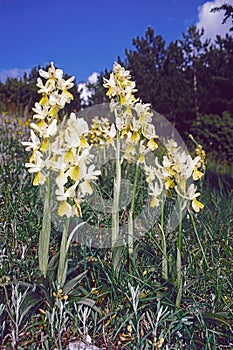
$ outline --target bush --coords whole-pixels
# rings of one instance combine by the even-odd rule
[[[233,159],[233,137],[232,139],[233,131],[233,122],[232,115],[227,112],[223,112],[222,115],[217,115],[213,114],[209,115],[199,115],[197,120],[192,124],[191,131],[192,134],[195,135],[195,139],[203,145],[206,151],[213,159],[230,164]]]

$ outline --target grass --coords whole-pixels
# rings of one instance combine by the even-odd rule
[[[65,349],[69,343],[76,340],[89,341],[100,349],[185,349],[196,350],[203,349],[216,350],[233,348],[232,322],[233,318],[233,220],[232,216],[233,194],[229,175],[227,182],[219,181],[217,173],[213,184],[213,176],[203,182],[202,199],[206,206],[198,216],[194,216],[194,226],[190,217],[185,220],[183,230],[184,243],[183,262],[184,291],[180,309],[175,308],[176,291],[175,280],[174,242],[177,232],[170,233],[167,238],[167,250],[169,266],[169,280],[163,280],[161,273],[162,252],[158,225],[155,224],[151,230],[138,237],[130,265],[126,247],[122,251],[122,264],[117,277],[114,272],[111,261],[111,253],[109,249],[99,249],[75,242],[70,251],[69,260],[68,279],[81,275],[77,286],[69,294],[67,299],[64,291],[59,294],[54,286],[54,272],[51,267],[49,276],[46,280],[41,277],[38,267],[38,258],[37,253],[39,233],[41,228],[43,205],[39,190],[31,185],[31,179],[23,165],[27,159],[27,155],[19,141],[28,137],[23,135],[25,128],[18,128],[19,123],[1,119],[0,124],[0,132],[3,137],[0,147],[0,314],[0,349]],[[54,221],[50,252],[51,257],[55,255],[61,235],[58,224]],[[108,187],[104,180],[105,193],[109,194]],[[88,205],[84,212],[88,217]],[[106,172],[105,179],[109,178]]]

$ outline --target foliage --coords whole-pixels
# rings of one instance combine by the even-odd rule
[[[0,169],[2,181],[0,183],[0,274],[0,342],[3,347],[15,349],[66,349],[69,344],[78,347],[85,343],[94,350],[93,343],[99,348],[116,349],[204,349],[221,350],[226,348],[231,349],[233,345],[232,328],[232,286],[231,275],[233,250],[232,241],[232,193],[229,188],[225,193],[202,184],[202,196],[205,207],[199,216],[187,216],[182,228],[184,249],[182,250],[183,272],[183,297],[179,310],[175,306],[177,289],[176,280],[176,247],[177,231],[170,232],[167,238],[168,276],[164,278],[162,265],[163,257],[161,227],[155,224],[136,240],[129,265],[127,246],[121,252],[121,261],[119,273],[115,272],[111,262],[111,249],[100,249],[92,248],[78,242],[73,243],[68,253],[68,281],[60,291],[54,283],[56,276],[56,263],[62,234],[56,220],[52,221],[49,273],[46,280],[41,278],[37,263],[37,247],[42,218],[42,205],[38,190],[30,185],[30,179],[26,174],[24,167],[25,157],[20,141],[26,137],[29,131],[24,127],[24,121],[18,123],[19,118],[14,119],[2,115],[0,127],[3,138],[0,151]],[[112,181],[112,168],[105,167],[105,182]],[[75,277],[77,284],[69,283]],[[98,216],[92,226],[98,224]]]
[[[89,271],[66,301],[58,298],[56,289],[40,280],[37,267],[37,251],[36,247],[42,218],[42,204],[39,199],[38,190],[31,186],[22,164],[25,155],[19,142],[8,137],[9,127],[4,129],[4,142],[1,149],[1,154],[9,154],[1,162],[1,175],[3,180],[0,184],[1,201],[0,212],[0,236],[1,248],[0,262],[1,266],[0,297],[1,302],[0,313],[1,326],[0,331],[0,343],[7,348],[48,349],[59,348],[64,350],[69,342],[77,346],[81,340],[87,342],[91,340],[98,348],[117,349],[154,349],[161,344],[161,349],[207,349],[216,350],[231,349],[233,342],[231,326],[233,320],[232,309],[232,284],[231,277],[233,249],[232,242],[232,194],[229,190],[223,193],[205,185],[203,189],[203,200],[206,206],[196,222],[196,228],[207,259],[208,267],[204,261],[190,221],[186,222],[184,235],[185,253],[184,257],[185,269],[184,280],[185,284],[184,297],[179,311],[174,308],[174,281],[171,273],[168,283],[164,281],[158,270],[161,263],[160,237],[157,226],[137,241],[134,252],[133,267],[130,272],[126,259],[127,251],[123,249],[122,256],[123,263],[117,280],[110,263],[110,250],[89,248],[85,245],[73,244],[70,253],[70,266],[71,278],[83,271]],[[19,325],[17,345],[11,346],[16,329],[8,313],[4,297],[4,285],[10,301],[21,294],[21,302],[18,307],[19,315],[24,315],[27,308],[31,307]],[[60,233],[54,222],[50,258],[55,254],[58,248]],[[167,242],[169,256],[174,250],[174,236],[172,233]],[[11,304],[11,317],[16,316],[17,309]],[[34,306],[30,300],[36,297],[40,303]],[[174,269],[175,261],[169,260],[170,267]],[[26,284],[17,285],[17,280]],[[90,301],[82,302],[83,297]]]
[[[220,5],[222,6],[212,8],[211,11],[212,12],[217,12],[224,11],[224,20],[223,18],[222,24],[224,24],[228,21],[231,17],[232,21],[233,24],[233,6],[230,6],[232,5],[225,3],[227,4]],[[231,26],[230,31],[233,31],[233,27],[232,28]]]
[[[193,123],[191,128],[191,132],[200,143],[203,144],[208,154],[210,153],[212,154],[212,158],[220,161],[225,162],[230,164],[233,159],[233,141],[232,137],[233,133],[233,121],[232,116],[229,112],[225,112],[220,115],[198,115],[198,119]]]
[[[207,40],[203,42],[202,37],[205,31],[199,30],[194,26],[188,27],[188,33],[183,35],[183,39],[172,42],[166,47],[163,38],[159,35],[155,35],[153,29],[149,27],[145,33],[145,37],[133,39],[134,50],[126,50],[126,55],[125,66],[131,70],[139,89],[139,93],[146,102],[150,102],[155,110],[169,118],[173,121],[178,129],[183,135],[190,128],[190,124],[195,120],[198,112],[202,114],[209,113],[221,113],[225,111],[232,112],[232,81],[229,74],[232,70],[232,45],[233,41],[231,36],[227,35],[225,39],[218,36],[214,45]],[[222,64],[223,60],[226,64]]]

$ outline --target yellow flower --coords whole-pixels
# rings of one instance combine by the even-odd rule
[[[195,212],[199,212],[200,210],[204,208],[204,204],[203,204],[197,200],[197,197],[201,196],[199,192],[196,192],[196,187],[192,183],[188,188],[185,194],[180,193],[176,185],[175,188],[175,189],[179,196],[187,200],[190,200],[191,202],[192,207]]]
[[[152,197],[150,202],[150,206],[151,208],[158,207],[160,202],[157,197],[153,196]]]
[[[83,134],[80,138],[80,147],[83,148],[88,148],[89,146],[89,145],[84,135]]]
[[[192,208],[193,208],[195,212],[200,212],[200,210],[204,208],[204,204],[199,201],[195,198],[192,200]]]
[[[69,149],[66,153],[64,157],[64,161],[67,163],[73,164],[75,160],[75,155],[74,157],[73,149]]]
[[[67,217],[71,217],[73,213],[72,206],[66,201],[61,201],[59,206],[58,209],[58,215],[60,216],[64,216],[66,215]]]
[[[137,161],[140,165],[141,164],[145,163],[145,158],[144,154],[140,154],[140,155]]]
[[[140,136],[138,132],[139,131],[134,131],[131,138],[132,140],[132,142],[137,143],[140,141]]]
[[[33,181],[33,186],[43,185],[45,183],[46,179],[46,178],[41,172],[37,172],[35,177]]]
[[[158,148],[158,145],[153,138],[151,138],[148,143],[147,146],[151,151],[153,151]]]
[[[67,171],[67,175],[70,176],[71,179],[75,181],[77,181],[79,179],[80,175],[80,166],[76,166],[78,165],[74,166],[68,169],[70,170]]]
[[[48,96],[44,93],[43,92],[41,100],[39,102],[40,105],[42,106],[46,105],[49,101]]]
[[[198,180],[202,178],[204,175],[202,172],[197,169],[197,167],[195,167],[193,171],[193,178],[194,180]]]
[[[48,70],[48,72],[45,71],[41,69],[39,71],[40,76],[44,77],[42,78],[53,80],[54,78],[59,79],[61,79],[63,74],[63,71],[60,69],[55,69],[54,64],[52,61],[51,64]]]
[[[165,184],[165,189],[168,190],[171,188],[174,188],[175,186],[174,181],[169,177],[167,177]]]
[[[53,105],[48,114],[49,117],[56,117],[60,108],[58,105]]]
[[[49,143],[50,145],[49,140],[49,138],[48,137],[46,138],[42,141],[40,149],[43,153],[47,151],[49,148]]]

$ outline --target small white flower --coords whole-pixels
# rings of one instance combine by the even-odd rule
[[[30,131],[31,137],[31,142],[21,142],[23,146],[28,146],[24,149],[27,151],[31,151],[32,150],[34,151],[39,149],[40,147],[40,140],[36,135],[33,130]]]
[[[74,185],[70,187],[67,189],[64,188],[64,186],[59,186],[59,187],[55,192],[58,201],[65,201],[69,198],[74,198],[75,196],[75,191],[77,186],[75,183]]]
[[[39,71],[40,76],[46,79],[51,79],[55,78],[59,80],[60,79],[61,79],[63,75],[63,71],[60,69],[55,69],[54,64],[52,61],[51,64],[48,70],[48,72],[41,69]]]
[[[36,113],[33,116],[34,119],[38,119],[43,120],[48,116],[49,106],[45,105],[46,106],[41,106],[37,101],[34,108],[33,106],[32,110]]]
[[[50,125],[46,124],[45,122],[40,126],[36,125],[38,124],[32,123],[31,122],[30,127],[39,133],[40,137],[41,137],[45,138],[51,136],[55,136],[57,132],[57,121],[55,118]]]
[[[58,80],[58,87],[60,90],[64,90],[67,89],[65,90],[72,88],[74,85],[73,81],[75,80],[75,77],[73,76],[68,79],[67,80],[61,79]]]
[[[46,81],[45,86],[43,83],[41,78],[37,78],[37,87],[39,87],[38,93],[43,93],[48,94],[52,92],[55,88],[55,81],[50,79]]]
[[[28,172],[30,173],[34,173],[39,172],[44,168],[45,163],[43,159],[42,160],[42,155],[39,151],[35,151],[33,154],[33,161],[35,162],[27,163],[26,162],[25,167],[28,168]]]

